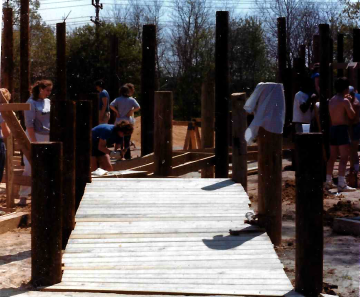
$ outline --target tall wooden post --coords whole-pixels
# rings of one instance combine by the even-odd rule
[[[216,11],[216,33],[215,56],[215,154],[216,158],[215,165],[215,178],[227,178],[229,169],[229,112],[230,98],[229,81],[230,77],[229,66],[229,12],[225,11]]]
[[[324,164],[322,154],[322,133],[309,133],[307,134],[297,134],[295,138],[296,149],[298,164],[296,172],[296,251],[295,274],[295,287],[296,291],[307,296],[317,296],[322,292],[323,276],[323,177],[322,179]]]
[[[282,135],[268,132],[264,128],[260,127],[258,135],[258,201],[259,224],[265,228],[272,242],[276,246],[281,245],[282,209]]]
[[[204,150],[204,148],[214,148],[214,127],[215,105],[215,94],[214,83],[212,79],[208,78],[202,85],[201,94],[201,146]],[[201,178],[214,178],[214,166],[210,166],[201,170]]]
[[[32,192],[31,215],[32,226],[31,239],[31,276],[33,285],[38,286],[49,286],[60,282],[62,274],[62,258],[61,249],[62,233],[61,229],[62,223],[62,178],[63,174],[62,169],[62,144],[58,142],[53,142],[49,143],[32,143],[31,147],[32,165]]]
[[[320,114],[321,130],[323,134],[323,138],[326,155],[328,159],[330,151],[329,144],[329,133],[330,119],[328,107],[328,102],[330,98],[331,94],[330,85],[330,69],[329,65],[330,61],[329,52],[330,37],[329,32],[329,24],[319,24],[320,38],[320,55],[321,59],[320,64]]]
[[[287,43],[286,36],[286,19],[285,17],[281,17],[277,19],[278,37],[278,82],[283,84],[286,80],[286,72],[285,74],[286,68],[286,41]]]
[[[20,102],[25,103],[28,99],[30,95],[30,90],[29,92],[30,84],[30,46],[29,11],[29,0],[21,0],[20,11]],[[23,127],[25,126],[24,117],[23,111],[20,114],[20,119]]]
[[[313,38],[313,49],[312,47],[313,53],[313,58],[312,62],[313,64],[318,63],[320,63],[320,35],[314,35]]]
[[[51,119],[50,124],[51,128],[50,135],[50,141],[57,141],[63,143],[63,190],[62,195],[63,207],[62,218],[63,222],[62,227],[62,248],[65,249],[68,240],[75,225],[75,182],[76,178],[75,171],[75,141],[76,129],[75,131],[76,123],[76,107],[75,102],[68,100],[64,100],[60,101],[51,101]]]
[[[154,174],[160,176],[171,176],[172,156],[172,131],[173,109],[173,97],[172,92],[155,92],[155,111],[154,115],[155,123],[154,136],[156,141],[154,141]]]
[[[1,87],[8,89],[11,94],[13,94],[13,82],[14,66],[13,33],[13,12],[12,8],[3,8],[4,20],[3,18],[4,26],[2,38],[2,43],[1,66]]]
[[[353,29],[353,61],[356,62],[360,63],[360,29]],[[356,81],[356,87],[359,91],[360,85],[360,73],[359,68],[357,68],[356,71],[357,76]],[[359,67],[360,65],[357,66]]]
[[[92,145],[91,140],[92,118],[92,105],[91,101],[86,100],[82,101],[76,101],[76,146],[75,164],[76,180],[75,189],[76,193],[75,204],[77,209],[81,201],[84,191],[86,184],[91,182],[91,162],[90,164]]]
[[[244,107],[246,100],[246,93],[236,93],[231,95],[232,105],[232,178],[235,182],[240,183],[247,192],[247,143],[245,139],[245,131],[247,127],[247,114],[243,107]]]
[[[98,124],[99,126],[99,97],[98,93],[92,93],[88,94],[88,99],[92,104],[92,122],[91,126],[92,128],[97,126]]]
[[[299,58],[303,60],[304,60],[304,64],[305,64],[306,56],[306,47],[303,43],[301,46],[300,44],[299,51]]]
[[[14,151],[13,147],[14,143],[14,139],[13,135],[9,135],[5,140],[6,150],[6,159],[5,157],[6,163],[6,190],[7,208],[10,209],[14,207],[14,189],[13,184],[14,178],[13,157]]]
[[[59,100],[66,100],[67,95],[66,72],[66,22],[56,23],[56,34],[57,54],[57,58],[56,62],[57,66],[57,78],[56,99]]]
[[[344,63],[344,34],[340,34],[340,32],[337,36],[337,62],[340,63]],[[344,75],[344,70],[342,69],[337,69],[337,77],[343,77]]]
[[[110,98],[115,98],[119,96],[120,79],[118,75],[119,63],[119,38],[114,34],[110,36],[110,42],[109,55],[110,61],[109,76],[108,80],[109,86],[108,92],[109,91]],[[110,109],[111,115],[109,122],[110,123],[114,123],[116,118],[116,117],[115,113],[111,110]]]
[[[141,122],[141,155],[143,156],[152,153],[154,150],[154,93],[156,89],[155,57],[156,57],[156,25],[143,25],[142,50],[142,57],[141,80],[142,103],[141,110],[142,115]]]
[[[329,98],[330,98],[334,95],[333,93],[334,86],[333,88],[334,83],[333,68],[334,50],[334,43],[332,38],[329,38],[329,88],[330,94]]]

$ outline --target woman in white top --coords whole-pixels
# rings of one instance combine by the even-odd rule
[[[53,84],[50,80],[42,80],[35,83],[32,88],[32,93],[30,97],[27,101],[30,105],[30,110],[24,112],[25,118],[26,133],[29,138],[31,142],[45,142],[49,141],[50,135],[50,101],[48,98],[52,92]],[[20,198],[20,204],[26,203],[26,198],[31,192],[31,187],[21,186],[19,194]],[[31,167],[29,162],[24,155],[24,161],[25,167],[23,175],[26,176],[31,176]]]
[[[133,84],[128,83],[123,86],[119,89],[120,96],[111,102],[110,107],[115,113],[116,117],[115,124],[116,124],[122,121],[128,122],[134,126],[135,121],[134,116],[134,112],[140,110],[140,106],[136,100],[131,97],[134,93],[135,89]],[[131,136],[124,136],[123,149],[127,149],[125,155],[124,154],[125,159],[131,159],[130,147],[130,143]]]

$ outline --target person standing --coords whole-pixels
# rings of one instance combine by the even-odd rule
[[[28,99],[26,103],[30,104],[30,109],[24,112],[25,117],[25,121],[26,133],[29,138],[30,142],[48,142],[50,137],[50,99],[48,99],[52,91],[53,83],[49,80],[42,80],[37,82],[33,85],[30,98]],[[20,204],[25,204],[27,196],[31,193],[31,187],[25,186],[21,186],[19,192],[20,200]],[[31,176],[31,166],[29,162],[24,155],[24,163],[25,167],[23,175],[26,176]]]
[[[116,114],[115,124],[122,121],[126,121],[133,125],[135,124],[134,113],[139,110],[140,110],[140,106],[136,100],[132,96],[135,90],[132,84],[127,83],[120,88],[119,92],[120,96],[111,102],[110,107]],[[124,137],[123,147],[126,151],[124,158],[127,159],[131,159],[130,145],[131,135]]]
[[[359,171],[359,162],[358,149],[360,137],[360,103],[356,95],[354,87],[350,86],[349,91],[350,91],[350,95],[349,99],[353,109],[354,109],[355,113],[355,117],[354,118],[351,122],[350,130],[351,138],[350,161],[350,168],[354,170],[355,172],[355,177],[356,177]]]
[[[335,89],[337,93],[329,102],[329,109],[331,122],[330,133],[330,157],[327,163],[327,170],[325,188],[329,189],[335,186],[332,183],[332,176],[334,165],[338,155],[340,155],[340,160],[338,174],[338,184],[337,186],[338,192],[348,192],[357,190],[351,187],[346,184],[345,177],[346,166],[349,159],[350,149],[349,123],[355,118],[355,112],[350,102],[346,97],[349,93],[349,80],[345,77],[336,79],[335,84]]]
[[[110,109],[109,107],[110,97],[108,93],[104,88],[104,83],[101,79],[95,82],[95,85],[96,89],[99,93],[99,124],[107,124],[110,118]]]

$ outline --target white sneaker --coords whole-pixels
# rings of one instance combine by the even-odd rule
[[[329,190],[338,187],[332,182],[334,181],[327,181],[329,182],[325,182],[324,185],[325,190]]]
[[[339,184],[337,188],[338,190],[338,192],[351,192],[356,191],[356,189],[348,186],[349,185],[340,186]]]

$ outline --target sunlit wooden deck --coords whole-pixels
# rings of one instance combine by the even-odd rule
[[[96,179],[88,185],[76,216],[76,226],[71,236],[63,257],[64,272],[62,282],[46,289],[50,291],[101,292],[144,294],[214,295],[267,296],[283,296],[293,289],[286,275],[268,236],[260,228],[244,224],[245,215],[249,210],[249,200],[241,185],[226,179],[107,179]],[[239,236],[229,236],[229,229],[243,230]]]

